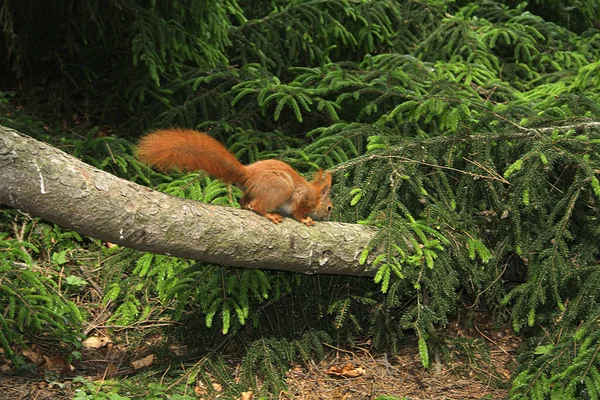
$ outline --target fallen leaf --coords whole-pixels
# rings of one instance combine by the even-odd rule
[[[241,395],[240,400],[251,400],[255,397],[254,396],[252,391],[248,391],[246,392],[242,392]]]
[[[61,356],[54,356],[50,357],[46,356],[42,356],[44,360],[42,367],[46,370],[55,372],[59,374],[67,373],[76,369],[63,357]]]
[[[96,349],[107,346],[107,345],[111,343],[110,339],[105,337],[91,336],[82,342],[84,348],[89,349]]]
[[[152,364],[155,358],[156,357],[152,354],[149,355],[143,358],[132,362],[131,364],[134,369],[137,370],[141,368],[146,367]]]
[[[214,390],[219,393],[223,391],[222,385],[216,382],[213,382],[212,384],[213,390]]]
[[[326,371],[326,374],[345,377],[350,378],[354,378],[365,374],[366,371],[362,367],[355,368],[352,363],[348,363],[344,365],[332,366]]]
[[[194,388],[194,391],[197,396],[207,395],[207,391],[205,386],[200,380]]]
[[[103,129],[99,129],[96,133],[95,137],[99,138],[108,136],[108,133]]]
[[[114,364],[112,362],[108,364],[105,369],[104,375],[110,377],[110,376],[114,376],[118,371],[118,367]]]
[[[188,354],[189,352],[189,350],[184,346],[182,346],[173,344],[169,346],[169,351],[174,354],[178,356],[182,356]]]
[[[22,352],[23,356],[24,356],[31,360],[31,361],[37,365],[40,365],[44,360],[43,361],[43,356],[39,353],[33,350],[23,350]]]
[[[294,365],[292,369],[288,372],[295,374],[303,374],[304,372],[302,367],[298,365]]]

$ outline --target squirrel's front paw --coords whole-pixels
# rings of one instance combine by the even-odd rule
[[[305,224],[305,225],[311,227],[309,226],[314,226],[315,224],[314,220],[310,217],[307,217],[302,219],[299,221]]]

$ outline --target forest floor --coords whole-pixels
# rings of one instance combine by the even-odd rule
[[[397,356],[391,357],[369,351],[368,344],[356,346],[352,349],[334,349],[324,361],[309,367],[299,365],[288,373],[289,398],[308,400],[327,399],[362,400],[375,399],[379,396],[393,396],[413,400],[437,400],[502,399],[507,396],[511,376],[516,367],[515,354],[522,341],[507,327],[499,329],[483,324],[467,330],[459,328],[457,323],[440,333],[445,334],[443,355],[430,360],[430,366],[427,370],[422,367],[416,340],[409,341],[403,345]],[[341,371],[357,371],[356,377],[336,376]]]
[[[375,399],[379,396],[394,396],[400,399],[433,400],[504,399],[507,394],[511,375],[515,368],[515,354],[521,340],[507,327],[498,328],[480,321],[468,329],[460,328],[458,323],[453,323],[442,332],[444,346],[439,356],[433,355],[428,369],[423,369],[416,340],[408,340],[402,346],[398,355],[392,356],[372,352],[368,342],[343,349],[331,348],[324,360],[317,363],[293,366],[287,373],[287,391],[271,395],[272,399],[332,400],[336,399],[351,400]],[[105,388],[124,385],[119,394],[126,397],[92,397],[89,384],[84,399],[147,398],[148,392],[138,386],[137,390],[127,391],[127,387],[149,381],[162,382],[167,372],[156,365],[169,365],[158,361],[154,355],[149,359],[149,353],[153,347],[150,340],[132,350],[130,346],[113,344],[98,337],[98,341],[83,350],[83,359],[72,365],[61,357],[45,355],[42,347],[32,346],[33,350],[23,351],[23,357],[31,361],[38,357],[29,370],[25,369],[16,374],[9,371],[9,364],[0,353],[0,399],[21,399],[52,400],[73,399],[77,390],[85,385],[77,376],[85,376],[85,381],[94,383],[97,390],[100,382],[106,382]],[[208,394],[200,383],[190,395],[201,399],[236,398],[219,394],[220,384],[213,380],[213,394]],[[237,369],[236,357],[230,356],[230,363],[234,376]],[[256,398],[249,393],[238,398],[243,400]],[[187,349],[173,349],[175,355]],[[147,373],[151,366],[156,367],[154,373]],[[141,374],[145,375],[140,381],[135,376]],[[170,397],[157,395],[157,399]],[[156,341],[163,340],[155,336]],[[159,357],[168,357],[168,353]],[[137,368],[131,366],[137,362]]]

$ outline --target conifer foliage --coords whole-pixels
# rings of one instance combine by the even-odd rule
[[[437,327],[445,325],[461,305],[487,310],[501,319],[510,318],[514,330],[528,337],[510,394],[512,399],[597,398],[600,394],[600,254],[598,243],[600,236],[600,8],[596,1],[425,1],[400,0],[182,1],[173,2],[61,0],[50,9],[53,19],[65,18],[71,23],[36,43],[25,40],[42,35],[39,25],[23,26],[33,2],[3,2],[4,46],[16,78],[30,90],[44,87],[31,106],[68,115],[83,111],[91,120],[128,119],[127,126],[188,126],[207,130],[224,141],[245,163],[272,156],[284,159],[303,172],[320,165],[334,172],[334,220],[377,225],[379,232],[360,257],[373,257],[379,269],[373,284],[346,277],[301,277],[278,273],[230,270],[147,255],[136,261],[128,282],[113,282],[104,300],[122,302],[113,318],[123,326],[149,314],[151,307],[140,301],[151,287],[161,304],[174,304],[172,318],[182,319],[190,303],[208,328],[215,326],[224,334],[235,334],[250,323],[262,331],[247,355],[251,361],[263,350],[259,373],[272,383],[283,377],[270,367],[322,352],[319,341],[353,342],[359,334],[372,336],[375,348],[395,350],[407,331],[417,335],[422,364],[427,368]],[[137,172],[129,178],[157,184],[165,192],[235,206],[240,193],[212,180],[147,174],[130,158],[121,158]],[[50,60],[41,71],[42,53]],[[550,12],[559,3],[563,13]]]

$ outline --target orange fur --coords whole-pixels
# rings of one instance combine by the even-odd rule
[[[209,175],[225,182],[237,185],[245,192],[240,204],[245,208],[250,209],[276,223],[282,222],[281,214],[291,214],[294,218],[308,226],[314,225],[313,219],[328,220],[332,207],[329,195],[331,184],[331,174],[319,170],[312,182],[308,182],[286,163],[276,160],[264,160],[245,166],[220,143],[205,133],[187,129],[174,128],[152,132],[141,139],[138,145],[137,156],[142,162],[162,170],[176,169],[187,171],[203,170]]]

